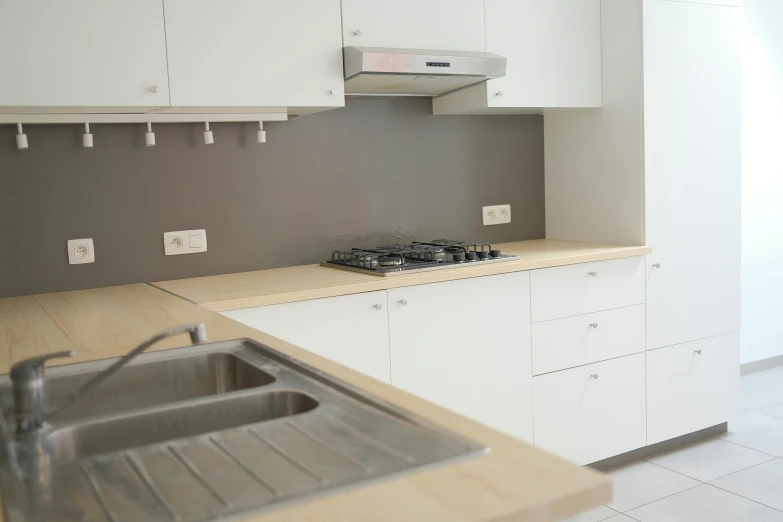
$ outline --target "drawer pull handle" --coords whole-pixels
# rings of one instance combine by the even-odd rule
[[[599,325],[597,324],[599,323],[591,323],[590,326],[591,328],[596,329],[597,329]]]
[[[408,303],[406,299],[403,299],[399,301],[399,304],[402,306],[407,306]]]
[[[376,304],[372,307],[376,310],[381,310],[383,308],[381,304]]]
[[[702,350],[700,349],[694,351],[695,354],[700,355],[702,354]]]
[[[651,266],[654,268],[660,268],[661,266],[661,264],[660,263],[656,263]]]
[[[589,274],[591,277],[597,277],[597,272],[593,271],[589,272]]]
[[[595,374],[591,374],[590,377],[592,379],[598,380],[599,376],[596,372]]]

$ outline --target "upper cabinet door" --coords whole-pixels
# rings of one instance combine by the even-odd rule
[[[343,29],[344,46],[390,47],[485,52],[484,9],[484,0],[342,0]]]
[[[741,8],[655,0],[644,0],[644,51],[646,242],[653,247],[653,254],[648,256],[647,281],[647,314],[648,350],[731,332],[739,330],[740,308],[741,96]]]
[[[162,0],[107,1],[103,0],[39,0],[4,2],[0,10],[0,45],[4,50],[0,55],[0,69],[3,79],[0,88],[0,107],[36,107],[69,107],[71,112],[89,111],[91,107],[113,107],[131,111],[145,112],[147,108],[169,105],[163,9]]]
[[[209,107],[266,107],[277,106],[298,107],[335,107],[344,105],[340,8],[340,0],[176,0],[165,0],[165,17],[172,106]]]
[[[487,50],[508,58],[507,76],[487,82],[488,106],[493,107],[601,107],[601,13],[600,0],[486,0],[486,18]]]

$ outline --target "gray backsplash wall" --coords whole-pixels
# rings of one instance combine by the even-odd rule
[[[80,125],[25,126],[31,149],[16,151],[13,126],[0,127],[0,272],[0,297],[273,268],[318,262],[340,248],[443,237],[500,242],[544,237],[543,122],[541,116],[432,116],[429,99],[355,99],[341,109],[266,125],[269,141],[261,146],[255,142],[255,123],[212,124],[216,144],[204,146],[201,124],[156,124],[157,147],[144,147],[144,125],[92,125],[95,148],[82,149]],[[209,252],[183,256],[163,256],[162,232],[206,228]],[[66,239],[94,238],[97,263],[71,266],[67,263]],[[484,227],[481,222],[482,205],[512,204],[512,224]]]

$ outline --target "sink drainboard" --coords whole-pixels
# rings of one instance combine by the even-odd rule
[[[232,353],[274,377],[266,386],[75,421],[55,426],[36,443],[31,465],[19,470],[8,443],[0,475],[7,522],[58,521],[130,522],[143,521],[207,522],[213,520],[239,520],[268,509],[285,506],[302,499],[485,453],[488,449],[250,340],[240,340],[142,355],[142,363],[154,364],[157,357],[177,355],[192,356],[194,351]],[[53,379],[61,372],[78,375],[81,364],[50,369]]]

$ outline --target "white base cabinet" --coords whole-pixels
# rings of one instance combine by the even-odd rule
[[[337,297],[258,307],[221,312],[225,316],[284,340],[384,382],[390,383],[389,340],[387,308],[387,295],[385,290]]]
[[[534,399],[534,441],[536,445],[579,464],[588,464],[645,446],[646,442],[645,398],[645,366],[644,353],[629,356],[535,377],[533,381]]]
[[[527,271],[402,288],[389,290],[389,329],[391,342],[392,384],[435,403],[526,441],[532,441],[532,419],[529,276]]]
[[[654,350],[646,352],[647,378],[648,444],[653,444],[725,422],[739,412],[740,383],[739,360],[739,333],[734,333]]]

